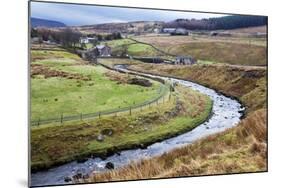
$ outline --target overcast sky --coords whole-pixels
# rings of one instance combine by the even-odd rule
[[[69,26],[80,25],[96,24],[103,23],[120,22],[139,21],[171,21],[175,19],[181,18],[188,19],[195,18],[197,19],[204,18],[227,16],[222,14],[218,14],[198,13],[174,11],[150,10],[141,9],[125,8],[107,7],[101,6],[83,5],[55,3],[31,2],[31,17],[60,21],[64,23]]]

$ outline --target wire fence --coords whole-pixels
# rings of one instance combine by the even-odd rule
[[[53,123],[62,123],[66,121],[81,120],[81,121],[86,119],[97,118],[101,118],[102,116],[109,115],[117,115],[117,113],[126,112],[130,115],[132,115],[132,111],[137,109],[141,109],[144,107],[149,107],[154,104],[158,105],[161,101],[162,98],[164,103],[164,98],[166,94],[170,91],[170,85],[168,84],[161,84],[161,86],[157,91],[159,95],[156,97],[150,100],[145,101],[145,102],[125,107],[123,107],[107,110],[90,113],[84,113],[86,114],[81,113],[76,115],[64,116],[63,113],[58,116],[54,118],[44,119],[38,118],[38,120],[32,120],[31,122],[31,126],[39,126],[44,124]],[[169,95],[169,100],[171,96],[170,92]]]

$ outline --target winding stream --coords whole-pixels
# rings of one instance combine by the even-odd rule
[[[65,177],[71,177],[77,173],[88,174],[92,172],[96,173],[105,171],[105,165],[108,161],[114,163],[115,168],[123,166],[135,161],[160,155],[164,153],[191,143],[205,136],[224,131],[225,129],[233,127],[239,122],[242,115],[240,112],[244,110],[244,108],[238,101],[222,95],[211,89],[195,83],[183,80],[149,75],[152,77],[157,77],[174,82],[193,89],[209,96],[213,101],[213,114],[209,120],[201,124],[191,131],[175,137],[159,142],[153,144],[144,149],[138,149],[126,150],[112,156],[104,160],[100,158],[90,158],[84,163],[71,162],[57,167],[52,168],[46,171],[37,172],[31,174],[31,186],[55,185],[66,184]],[[115,68],[123,71],[127,71],[123,65],[116,65]],[[149,74],[142,74],[145,75]]]

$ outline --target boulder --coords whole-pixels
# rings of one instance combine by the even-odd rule
[[[103,129],[101,132],[102,135],[111,136],[113,135],[113,129],[111,129],[107,128],[109,129]]]
[[[139,86],[150,87],[152,86],[152,84],[149,80],[141,78],[133,78],[128,80],[128,84],[141,85]]]
[[[89,175],[87,174],[86,174],[81,177],[84,179],[89,179]]]
[[[66,182],[71,182],[73,180],[69,177],[65,177],[64,180]]]
[[[114,164],[111,162],[107,162],[105,166],[105,168],[109,169],[111,169],[109,170],[114,169]]]
[[[77,159],[77,163],[83,163],[87,161],[89,159],[85,158],[79,158],[81,159]]]
[[[146,149],[147,148],[144,144],[140,144],[139,147],[142,149]]]
[[[97,141],[103,142],[104,140],[104,136],[101,134],[97,136]]]

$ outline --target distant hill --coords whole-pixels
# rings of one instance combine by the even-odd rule
[[[164,27],[180,27],[192,30],[208,30],[229,29],[245,28],[250,27],[267,25],[267,17],[263,16],[250,16],[234,15],[232,16],[227,16],[214,18],[204,19],[177,19],[173,21],[165,23]]]
[[[32,28],[39,27],[65,27],[66,25],[64,23],[56,21],[43,19],[35,18],[31,18],[31,26]]]

